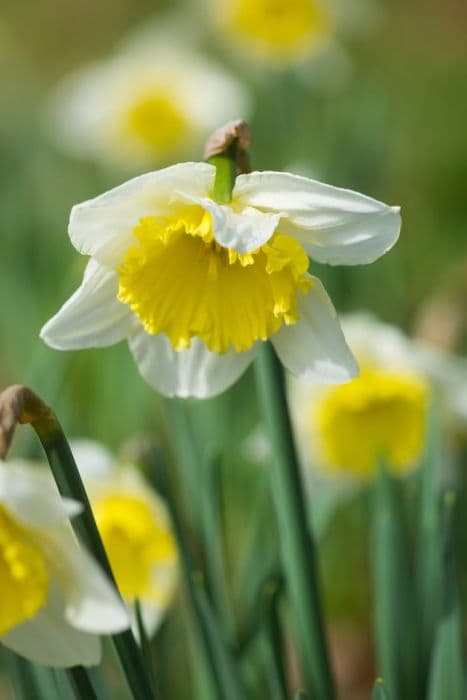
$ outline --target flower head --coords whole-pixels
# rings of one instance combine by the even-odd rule
[[[210,13],[221,36],[240,51],[249,53],[253,57],[277,65],[296,63],[320,51],[328,45],[335,32],[335,13],[329,0],[218,0],[207,0],[210,5]]]
[[[81,253],[91,256],[81,287],[43,328],[40,336],[57,350],[110,345],[126,338],[142,375],[154,388],[167,395],[206,397],[222,392],[242,374],[252,360],[260,343],[270,339],[284,365],[293,373],[320,382],[342,383],[358,372],[338,324],[334,308],[320,281],[308,273],[308,255],[320,263],[339,264],[370,263],[392,247],[400,229],[400,211],[368,197],[287,173],[257,172],[237,177],[230,204],[218,204],[213,198],[215,167],[206,163],[184,163],[138,177],[72,210],[69,231],[72,242]]]
[[[427,417],[434,390],[439,392],[445,415],[467,419],[467,404],[462,405],[462,394],[465,400],[467,381],[467,366],[434,350],[410,340],[397,329],[366,315],[358,314],[342,319],[343,329],[360,365],[360,376],[348,383],[337,387],[317,388],[305,382],[294,381],[291,392],[293,411],[303,458],[325,473],[371,479],[381,457],[385,457],[394,472],[404,474],[419,463],[424,446]]]
[[[77,440],[71,444],[76,461],[84,480],[96,520],[119,590],[130,606],[137,598],[140,602],[144,625],[149,634],[153,633],[161,621],[174,595],[178,577],[178,554],[167,511],[163,501],[145,481],[137,469],[130,465],[119,465],[109,452],[102,446],[89,440]]]
[[[60,497],[48,475],[35,466],[20,462],[0,463],[0,581],[2,594],[0,602],[0,639],[5,646],[37,663],[49,666],[64,667],[79,665],[94,665],[99,663],[101,651],[99,635],[119,632],[129,627],[129,617],[113,586],[106,578],[92,558],[80,547],[71,529],[68,519],[78,514],[81,508],[77,502]]]
[[[146,167],[168,162],[199,147],[213,128],[234,114],[245,116],[249,101],[245,90],[240,83],[218,66],[201,57],[177,31],[178,26],[167,23],[156,32],[148,32],[133,39],[115,56],[85,68],[65,78],[54,94],[52,111],[54,135],[66,149],[77,155],[87,155],[97,159],[112,167],[119,166],[126,169]]]

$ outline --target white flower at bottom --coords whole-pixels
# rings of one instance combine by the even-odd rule
[[[323,474],[372,479],[375,473],[379,459],[384,455],[395,473],[404,474],[418,465],[423,452],[428,414],[434,391],[438,394],[445,425],[467,421],[467,405],[462,402],[467,390],[467,364],[408,338],[397,328],[381,322],[369,315],[357,314],[341,318],[341,323],[349,343],[360,365],[360,376],[345,385],[334,387],[317,387],[303,381],[291,382],[291,403],[300,451],[304,462],[309,463]]]
[[[220,393],[235,381],[251,363],[261,342],[270,339],[281,361],[293,373],[320,382],[339,383],[354,376],[358,369],[342,335],[335,310],[320,281],[308,273],[308,256],[321,263],[350,265],[373,262],[393,246],[400,230],[400,210],[354,192],[332,187],[303,177],[277,172],[257,172],[237,177],[231,203],[222,206],[213,200],[215,168],[207,163],[184,163],[138,177],[88,202],[73,207],[68,234],[78,251],[91,257],[81,286],[41,331],[41,337],[54,348],[65,349],[106,346],[127,338],[143,378],[165,395],[205,397]]]
[[[145,629],[149,635],[154,633],[173,599],[178,579],[178,555],[168,513],[164,503],[155,490],[147,484],[137,469],[130,465],[119,465],[113,456],[101,445],[90,440],[74,440],[71,447],[86,486],[96,520],[119,590],[130,606],[139,599]],[[137,628],[134,621],[135,633]]]
[[[39,664],[60,667],[97,665],[100,661],[101,649],[99,635],[119,632],[129,627],[129,616],[114,587],[87,552],[79,546],[68,520],[80,512],[81,506],[77,502],[60,497],[48,474],[42,473],[39,467],[20,462],[0,463],[0,641],[15,652]]]

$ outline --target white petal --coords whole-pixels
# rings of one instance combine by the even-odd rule
[[[78,629],[88,632],[104,634],[116,633],[128,628],[130,624],[129,614],[114,586],[94,560],[85,550],[78,545],[70,528],[64,527],[50,534],[47,544],[47,558],[57,580],[60,584],[65,600],[65,616],[69,623]]]
[[[110,451],[99,442],[88,439],[75,439],[70,442],[70,447],[81,475],[84,480],[93,479],[111,478],[116,468],[116,460]]]
[[[119,342],[132,333],[137,323],[135,316],[128,306],[117,300],[118,286],[118,279],[115,272],[91,260],[86,269],[82,284],[53,317],[42,328],[40,336],[49,346],[61,350],[108,346]]]
[[[303,177],[286,173],[272,172],[257,172],[237,177],[233,196],[242,203],[271,212],[278,212],[282,214],[281,231],[295,236],[305,248],[312,258],[322,263],[347,265],[369,263],[374,261],[390,249],[398,239],[401,223],[399,209],[353,191],[334,187]]]
[[[242,254],[255,250],[268,241],[278,226],[280,219],[280,214],[266,214],[252,207],[244,207],[239,211],[235,211],[231,206],[217,204],[212,199],[195,197],[181,191],[179,195],[181,199],[199,204],[211,215],[213,223],[213,234],[215,239],[221,246],[235,250]]]
[[[386,370],[398,369],[407,371],[413,364],[413,369],[417,372],[414,343],[397,327],[381,321],[371,314],[362,312],[358,313],[340,315],[340,323],[347,341],[353,352],[361,364],[370,364]]]
[[[101,655],[101,646],[99,637],[76,629],[67,622],[64,616],[63,601],[57,589],[52,587],[47,605],[31,620],[17,626],[6,635],[0,638],[3,644],[17,653],[34,662],[45,666],[66,667],[81,665],[85,666],[98,665]]]
[[[83,506],[75,500],[61,498],[49,471],[33,463],[29,464],[22,460],[15,460],[7,463],[0,462],[0,500],[16,519],[26,527],[35,528],[50,527],[61,523],[81,512]]]
[[[69,227],[69,234],[72,242],[79,252],[95,257],[99,261],[110,266],[117,266],[128,248],[134,241],[132,230],[143,216],[166,214],[175,191],[182,190],[197,196],[207,195],[212,187],[215,175],[215,168],[207,163],[182,163],[160,170],[141,175],[93,199],[74,206],[71,212]]]
[[[285,367],[291,371],[294,375],[320,383],[339,383],[347,381],[358,374],[358,367],[347,345],[339,324],[335,310],[321,282],[312,276],[313,285],[307,294],[299,300],[298,309],[300,320],[294,325],[282,327],[271,339],[278,355]]]
[[[256,352],[255,346],[247,352],[237,353],[231,350],[222,355],[209,351],[201,340],[196,338],[192,339],[191,348],[175,352],[166,336],[162,334],[152,336],[141,330],[130,339],[129,345],[142,376],[153,388],[167,396],[207,398],[221,393],[237,380],[250,364]]]

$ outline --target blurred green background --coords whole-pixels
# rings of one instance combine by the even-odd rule
[[[394,250],[371,266],[347,269],[312,266],[322,278],[339,312],[370,309],[386,320],[448,343],[460,355],[467,351],[466,297],[467,285],[467,46],[465,40],[467,5],[463,0],[387,0],[377,4],[377,19],[364,31],[339,37],[348,62],[348,79],[326,81],[326,66],[318,83],[302,77],[314,67],[279,72],[253,71],[232,57],[208,28],[203,8],[194,1],[179,5],[184,13],[193,13],[193,30],[200,38],[200,50],[244,81],[253,96],[251,160],[255,169],[296,169],[333,184],[354,189],[403,208],[402,237]],[[50,90],[69,71],[92,60],[105,58],[128,32],[176,8],[176,3],[159,3],[149,0],[83,0],[79,2],[3,0],[0,15],[0,387],[25,382],[53,405],[70,437],[85,436],[100,440],[116,451],[154,434],[163,444],[168,434],[160,398],[141,380],[125,344],[101,350],[61,353],[44,346],[38,336],[40,328],[79,284],[85,262],[71,246],[66,231],[70,207],[119,183],[123,177],[90,161],[68,158],[51,141],[44,126],[44,111]],[[189,415],[195,434],[221,451],[226,535],[235,599],[244,595],[244,582],[253,580],[246,556],[255,525],[246,515],[261,502],[268,509],[264,469],[245,458],[241,443],[258,422],[258,412],[250,375],[219,399],[190,404]],[[345,698],[363,697],[372,669],[367,620],[369,613],[365,534],[366,498],[363,494],[359,506],[344,504],[322,543],[327,585],[327,606],[335,621],[331,630],[340,629],[336,648],[347,686]],[[188,664],[182,639],[185,620],[179,609],[172,612],[157,641],[157,668],[171,699],[192,697],[180,668]],[[35,457],[40,451],[29,430],[22,429],[15,444],[15,453]],[[274,548],[269,527],[261,524],[265,560]],[[439,338],[446,316],[453,319],[453,337]],[[201,159],[201,153],[186,153],[186,160]]]

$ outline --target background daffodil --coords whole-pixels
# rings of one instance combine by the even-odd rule
[[[384,455],[393,471],[404,474],[419,463],[424,448],[429,408],[434,398],[439,403],[445,426],[465,425],[467,418],[467,364],[462,360],[422,343],[410,339],[397,328],[366,314],[353,314],[340,320],[350,346],[360,364],[360,376],[345,385],[337,387],[316,387],[307,382],[294,380],[291,385],[292,408],[303,459],[324,473],[363,478],[374,477],[379,458]]]
[[[119,632],[129,627],[129,616],[114,587],[107,579],[92,558],[78,545],[68,520],[80,512],[80,503],[61,498],[48,475],[37,466],[18,461],[0,464],[0,639],[3,644],[19,654],[39,664],[57,667],[86,666],[99,664],[101,654],[99,635]]]
[[[167,510],[163,501],[144,479],[136,467],[129,464],[120,464],[104,446],[90,440],[75,440],[72,444],[73,453],[85,483],[95,517],[119,590],[131,607],[139,599],[145,630],[149,635],[153,634],[159,625],[174,595],[178,578],[178,556]]]
[[[249,109],[249,100],[246,88],[218,64],[205,59],[193,46],[193,42],[188,35],[180,35],[178,23],[166,22],[158,25],[157,29],[150,27],[125,43],[119,52],[109,58],[83,68],[64,78],[55,90],[48,116],[52,127],[52,135],[65,149],[80,157],[87,156],[100,161],[109,166],[128,170],[168,163],[197,150],[211,131],[234,114],[246,116]]]
[[[319,280],[308,273],[308,256],[321,263],[350,265],[373,262],[393,246],[400,230],[400,210],[360,194],[287,173],[256,172],[237,177],[229,205],[213,201],[215,167],[206,163],[184,163],[146,174],[72,209],[68,234],[80,253],[91,256],[82,285],[40,332],[46,344],[61,350],[105,346],[127,339],[142,376],[163,395],[206,397],[222,392],[241,375],[254,358],[260,342],[270,339],[283,364],[293,373],[319,382],[338,383],[355,376],[358,368],[346,344],[330,300]]]

